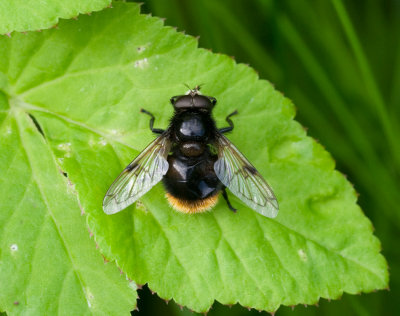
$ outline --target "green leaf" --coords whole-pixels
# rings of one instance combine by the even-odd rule
[[[237,64],[228,57],[197,48],[197,40],[164,26],[159,19],[140,14],[136,4],[117,3],[115,7],[75,21],[63,21],[58,29],[5,40],[3,64],[0,68],[6,76],[3,86],[11,107],[32,114],[42,129],[60,166],[75,185],[82,206],[88,215],[88,223],[103,254],[112,260],[138,284],[146,283],[164,299],[172,299],[196,311],[207,311],[215,299],[224,304],[236,304],[274,312],[280,305],[315,304],[321,297],[335,299],[345,292],[352,294],[386,288],[388,282],[387,265],[380,253],[380,242],[372,235],[372,226],[356,203],[356,193],[345,177],[334,169],[334,161],[323,148],[306,134],[301,125],[294,121],[294,106],[266,81],[260,80],[252,68]],[[184,82],[190,85],[205,83],[203,92],[219,99],[214,114],[219,126],[225,126],[224,117],[237,108],[240,114],[234,118],[235,130],[228,136],[259,170],[273,187],[280,204],[280,213],[276,219],[265,218],[249,209],[239,200],[230,195],[232,202],[239,210],[237,214],[231,213],[222,199],[210,213],[189,216],[172,210],[165,200],[162,185],[157,185],[136,204],[115,215],[107,216],[102,212],[102,199],[108,187],[125,166],[155,137],[148,129],[148,117],[139,113],[140,107],[156,114],[156,127],[166,127],[173,111],[168,98],[185,92]]]
[[[19,314],[34,315],[82,315],[127,314],[134,308],[136,295],[136,285],[129,283],[113,264],[106,264],[96,249],[94,241],[90,239],[84,218],[81,213],[73,188],[59,170],[52,152],[26,112],[15,106],[8,111],[0,112],[1,125],[0,130],[1,139],[0,146],[0,251],[0,309],[6,311],[11,315]]]
[[[39,1],[35,0],[13,0],[11,1],[0,1],[0,34],[8,34],[14,31],[20,32],[37,30],[49,28],[57,24],[60,18],[65,19],[76,17],[80,14],[100,10],[110,5],[112,0],[87,0],[83,1],[79,0],[70,0],[66,1],[54,0],[43,0]]]

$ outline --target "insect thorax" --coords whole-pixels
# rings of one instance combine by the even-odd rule
[[[178,142],[196,141],[199,142],[207,142],[213,134],[215,127],[214,121],[212,119],[209,113],[202,113],[199,111],[186,111],[182,113],[177,113],[174,117],[172,121],[172,125],[174,130],[175,137],[175,141]]]

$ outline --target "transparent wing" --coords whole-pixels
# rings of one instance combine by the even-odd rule
[[[258,172],[251,164],[227,138],[218,132],[216,146],[218,150],[218,155],[219,159],[215,162],[214,167],[215,172],[220,181],[234,194],[255,211],[267,217],[276,217],[279,209],[277,200],[271,188]]]
[[[166,132],[164,133],[147,146],[124,170],[116,179],[107,191],[103,201],[103,209],[106,214],[115,214],[133,203],[152,188],[156,184],[161,180],[168,170],[169,165],[166,159],[170,149],[171,145]]]

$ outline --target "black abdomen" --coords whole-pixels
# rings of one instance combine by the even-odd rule
[[[173,154],[168,157],[169,169],[167,173],[163,178],[163,182],[167,192],[179,199],[188,200],[200,200],[214,195],[222,189],[222,184],[218,179],[214,171],[214,164],[217,159],[217,155],[213,155],[206,146],[201,154],[194,157],[188,157],[182,154],[179,144],[173,150]]]

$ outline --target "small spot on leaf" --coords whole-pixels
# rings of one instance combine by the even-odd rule
[[[143,69],[148,66],[148,59],[146,58],[134,62],[134,67],[137,68]]]
[[[57,146],[57,147],[59,150],[64,152],[64,157],[67,158],[71,157],[71,143],[69,142],[65,143],[62,143]]]
[[[99,144],[103,146],[107,145],[107,142],[102,136],[99,141]]]
[[[142,53],[146,48],[145,46],[141,46],[137,47],[137,49],[138,53]]]
[[[308,257],[307,256],[307,255],[304,251],[303,249],[299,249],[298,252],[298,254],[301,260],[306,261]]]
[[[88,307],[91,308],[93,304],[94,300],[94,296],[91,291],[87,288],[86,289],[86,295]]]
[[[146,207],[142,201],[141,200],[137,200],[136,204],[136,208],[145,212],[147,212],[148,211]]]

